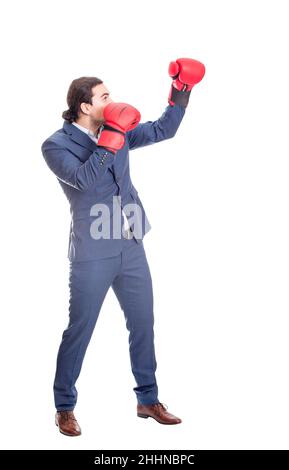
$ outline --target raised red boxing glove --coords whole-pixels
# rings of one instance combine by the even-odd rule
[[[132,106],[126,103],[118,103],[112,102],[104,107],[103,114],[105,121],[104,126],[99,138],[97,145],[104,147],[115,154],[118,150],[122,148],[125,142],[125,133],[137,126],[141,118],[140,112]]]
[[[200,62],[196,60],[188,58],[180,58],[175,61],[170,62],[168,71],[173,80],[168,99],[168,101],[173,107],[176,103],[186,108],[187,107],[191,91],[194,85],[201,81],[205,73],[205,66]]]

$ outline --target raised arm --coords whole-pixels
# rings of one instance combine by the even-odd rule
[[[181,58],[174,61],[170,62],[168,72],[173,81],[171,85],[170,91],[168,99],[169,104],[160,118],[155,121],[148,121],[145,123],[141,123],[134,129],[127,133],[129,147],[131,150],[158,142],[174,137],[185,113],[185,110],[188,104],[191,91],[194,85],[201,81],[205,73],[205,68],[202,63],[193,59],[185,58]]]
[[[168,105],[160,118],[154,121],[147,121],[147,122],[138,124],[136,128],[128,132],[127,133],[129,148],[131,150],[165,140],[173,137],[175,134],[182,120],[185,113],[185,108],[181,106],[177,105],[176,106]]]

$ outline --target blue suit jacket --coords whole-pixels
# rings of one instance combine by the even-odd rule
[[[93,235],[92,226],[98,219],[98,210],[94,209],[99,204],[105,204],[109,209],[102,214],[102,222],[106,218],[112,227],[113,219],[113,214],[117,207],[113,202],[113,196],[120,196],[119,210],[124,207],[131,228],[139,233],[137,241],[141,243],[144,236],[151,227],[145,213],[143,206],[136,190],[131,181],[129,167],[129,151],[141,147],[172,138],[175,134],[185,113],[185,108],[179,105],[172,106],[168,105],[159,119],[138,124],[136,128],[126,133],[124,146],[115,155],[111,152],[102,147],[98,147],[87,135],[75,126],[65,121],[62,129],[58,130],[45,140],[41,147],[42,153],[48,166],[56,176],[70,204],[71,220],[68,253],[69,261],[85,261],[118,255],[121,250],[121,238],[97,238]],[[141,217],[129,218],[130,211],[126,212],[125,205],[137,203]]]

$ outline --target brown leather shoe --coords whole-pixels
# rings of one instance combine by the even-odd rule
[[[69,436],[77,436],[81,435],[81,429],[74,415],[73,411],[58,411],[55,416],[55,424],[59,427],[59,431],[63,434]]]
[[[178,424],[182,422],[181,419],[168,412],[166,407],[161,403],[157,403],[150,405],[144,405],[137,403],[137,416],[143,418],[153,417],[157,421],[162,424]]]

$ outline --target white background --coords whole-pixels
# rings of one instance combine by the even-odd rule
[[[1,336],[1,448],[10,449],[288,449],[288,328],[289,235],[288,212],[288,22],[286,1],[108,1],[11,1],[1,6]],[[185,116],[174,139],[130,152],[132,181],[138,190],[152,226],[144,241],[154,283],[157,374],[160,401],[166,403],[170,411],[184,420],[178,426],[164,426],[151,419],[136,418],[135,383],[130,368],[127,333],[123,314],[112,291],[107,295],[78,380],[79,399],[75,412],[83,431],[83,436],[72,439],[60,434],[54,424],[53,382],[56,356],[62,333],[68,321],[68,268],[67,251],[70,217],[68,203],[54,175],[47,167],[40,150],[41,143],[64,124],[61,115],[66,106],[66,91],[72,79],[85,75],[97,76],[103,80],[115,101],[126,101],[141,110],[142,122],[158,119],[165,109],[171,81],[167,71],[169,62],[179,57],[191,57],[202,61],[206,67],[206,76],[193,90]],[[179,217],[179,229],[173,233],[168,230],[172,215]]]

